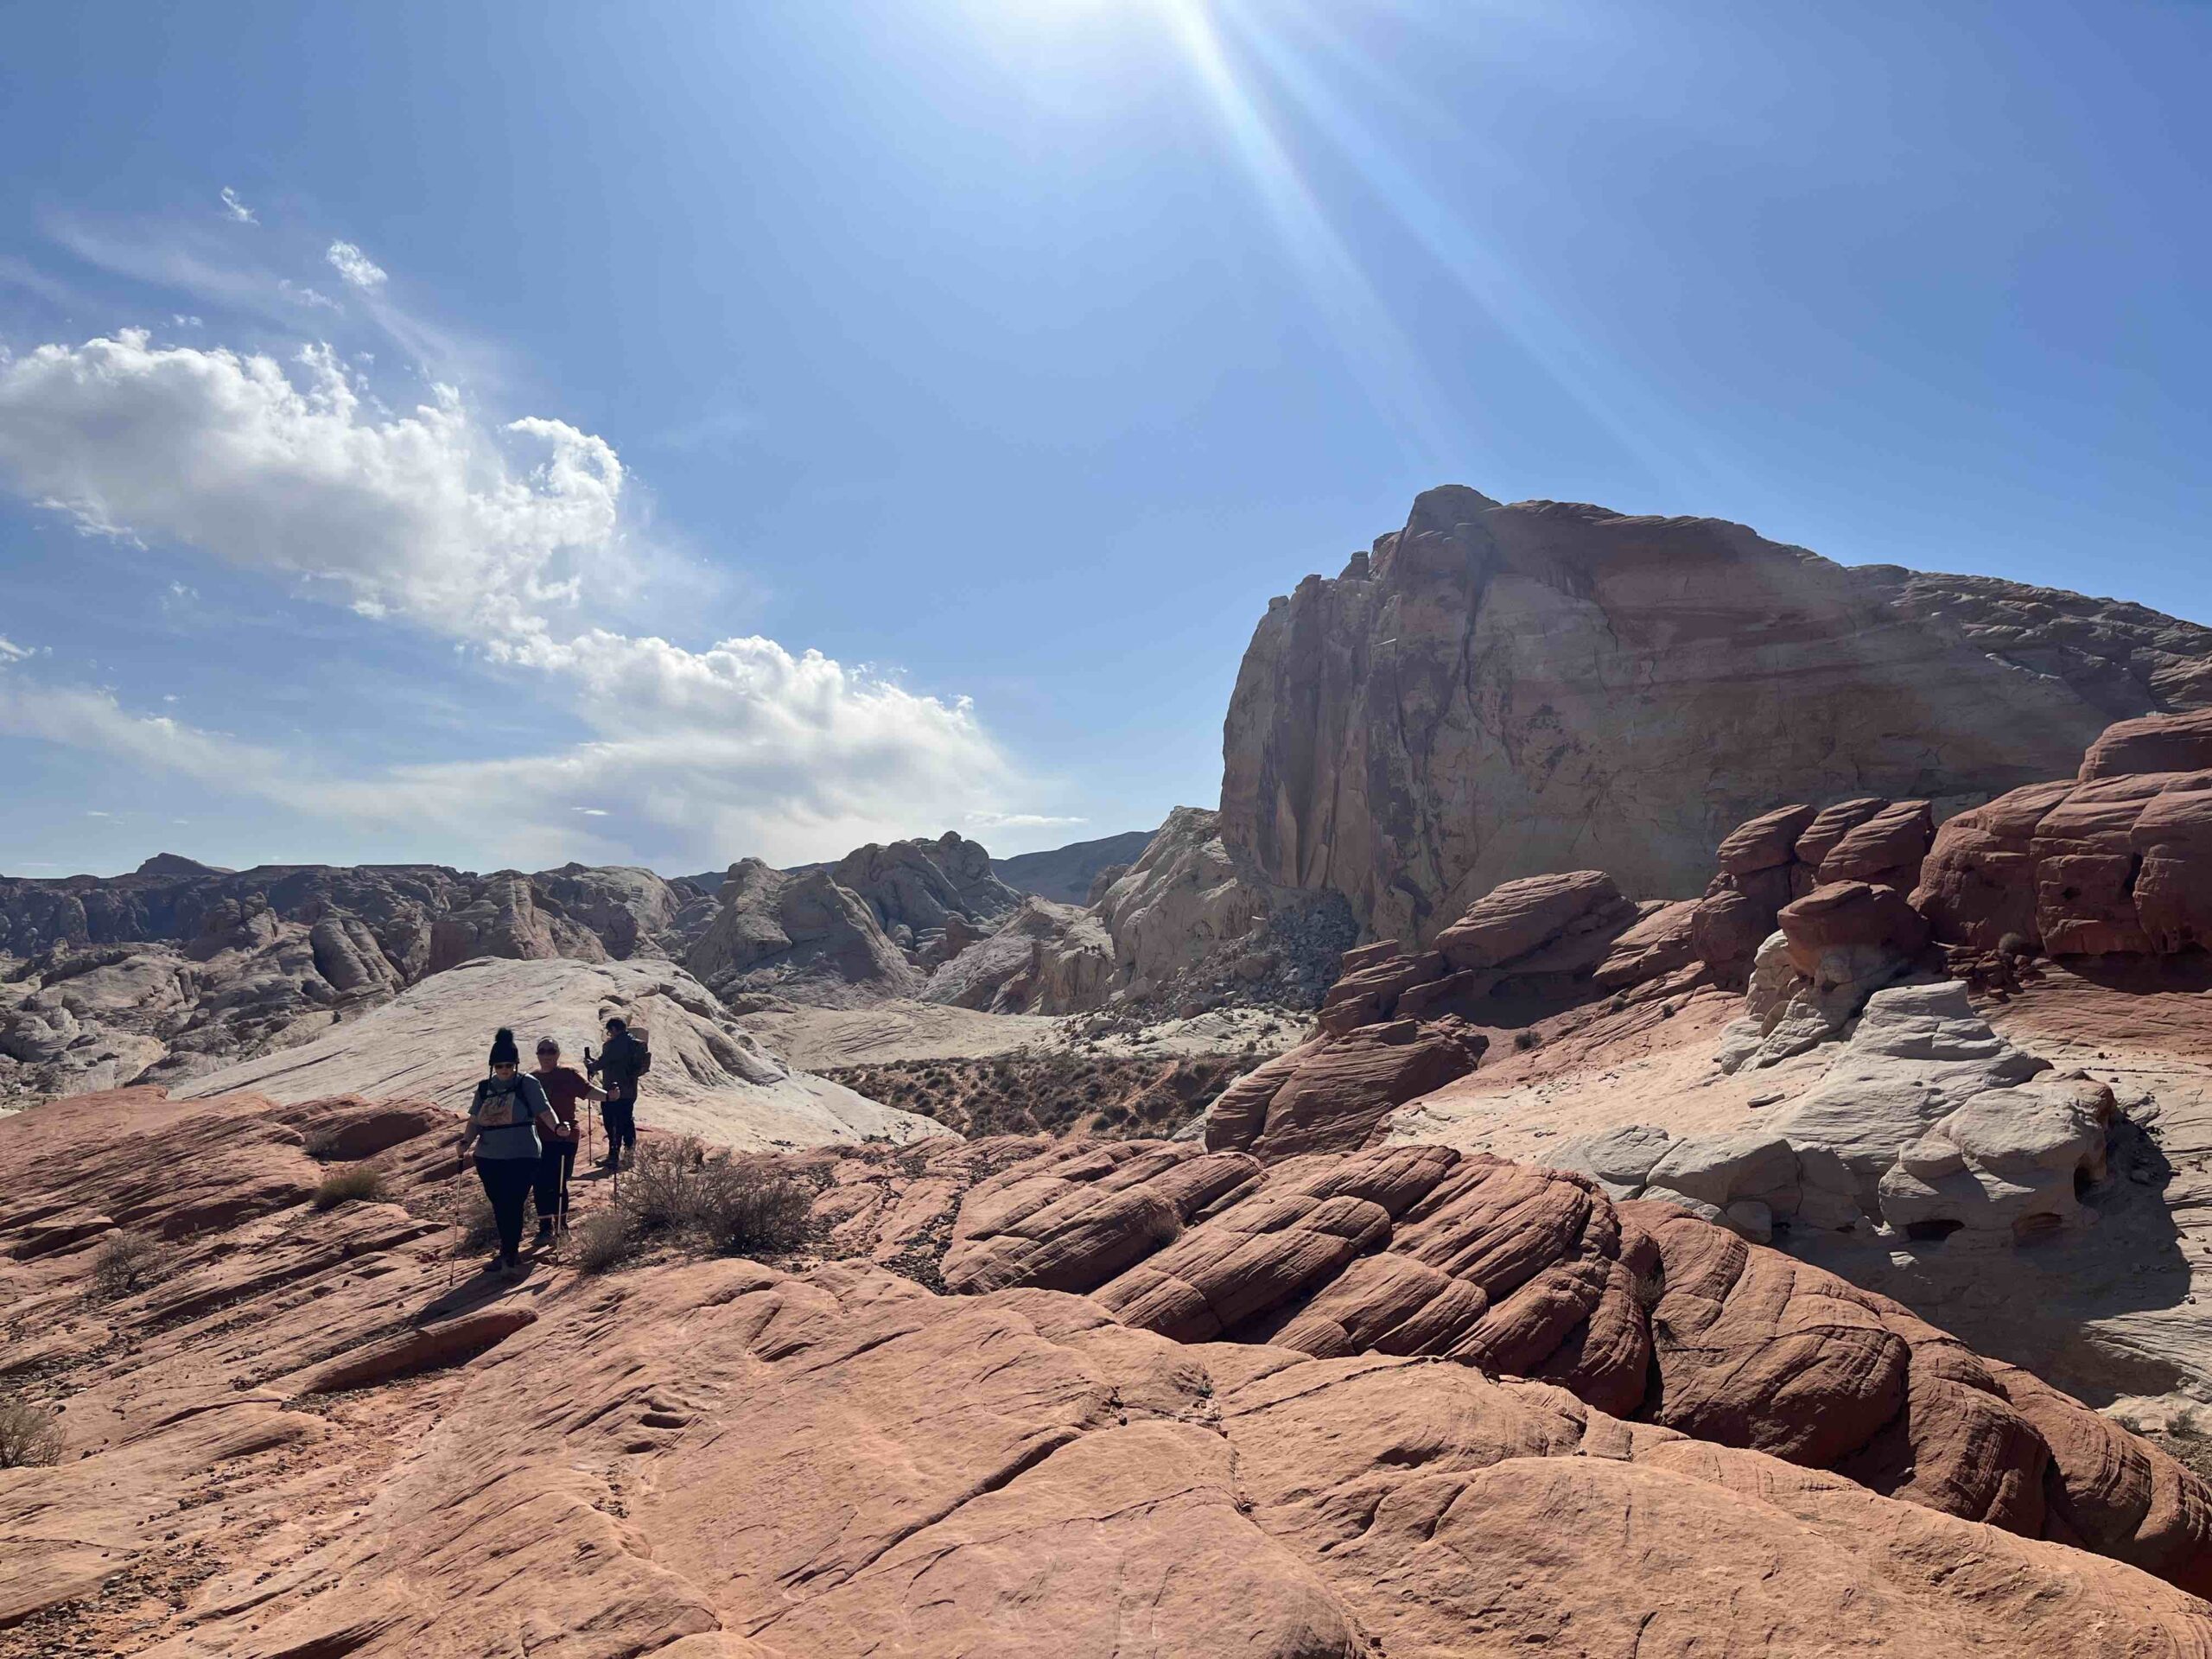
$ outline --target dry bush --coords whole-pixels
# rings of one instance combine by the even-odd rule
[[[464,1203],[456,1219],[461,1229],[461,1244],[463,1250],[480,1249],[496,1241],[499,1234],[496,1213],[487,1198],[480,1192],[472,1199]]]
[[[625,1260],[629,1253],[629,1230],[623,1217],[616,1213],[603,1213],[583,1223],[573,1234],[575,1267],[580,1273],[594,1274],[607,1271]]]
[[[61,1458],[61,1436],[56,1414],[24,1401],[0,1402],[0,1469],[57,1464]]]
[[[323,1178],[311,1200],[315,1211],[327,1211],[349,1201],[378,1201],[385,1196],[385,1183],[383,1173],[372,1166],[362,1164],[335,1171]]]
[[[639,1234],[674,1233],[692,1236],[721,1249],[747,1255],[794,1249],[807,1237],[812,1195],[805,1185],[761,1160],[737,1158],[721,1151],[709,1152],[694,1137],[640,1143],[634,1167],[625,1174],[620,1198],[620,1211],[629,1228]]]
[[[135,1232],[118,1231],[105,1238],[92,1255],[91,1281],[93,1296],[99,1300],[112,1300],[132,1293],[154,1280],[162,1247],[153,1239]]]

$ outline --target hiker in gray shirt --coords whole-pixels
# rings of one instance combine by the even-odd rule
[[[539,1136],[558,1137],[563,1129],[537,1081],[519,1071],[519,1054],[510,1028],[498,1030],[489,1054],[492,1075],[478,1084],[458,1147],[464,1160],[472,1144],[476,1147],[476,1170],[493,1211],[500,1246],[497,1266],[510,1276],[520,1273],[519,1249],[525,1207],[537,1173],[543,1144]]]

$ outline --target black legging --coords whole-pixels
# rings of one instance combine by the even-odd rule
[[[525,1207],[540,1166],[538,1159],[486,1159],[479,1156],[476,1166],[482,1186],[493,1207],[503,1256],[512,1257],[518,1255]]]
[[[535,1201],[541,1226],[555,1223],[561,1217],[566,1179],[576,1156],[577,1141],[541,1135],[543,1150],[535,1173]]]
[[[608,1156],[611,1160],[626,1148],[634,1150],[637,1137],[634,1120],[635,1099],[634,1096],[626,1099],[608,1098],[601,1104],[602,1117],[608,1140]]]

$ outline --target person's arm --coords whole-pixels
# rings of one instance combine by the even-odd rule
[[[455,1143],[457,1156],[464,1160],[468,1149],[480,1133],[480,1126],[477,1121],[476,1114],[481,1097],[481,1087],[480,1084],[472,1099],[464,1127]]]

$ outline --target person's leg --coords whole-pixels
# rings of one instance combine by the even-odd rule
[[[492,1182],[495,1217],[498,1226],[503,1260],[511,1264],[518,1259],[524,1212],[535,1173],[535,1164],[528,1159],[493,1160],[496,1172]]]
[[[534,1197],[538,1221],[538,1237],[541,1243],[550,1237],[555,1229],[560,1199],[563,1169],[563,1149],[569,1144],[547,1136],[536,1166],[534,1182]]]
[[[620,1103],[611,1096],[601,1103],[601,1113],[606,1135],[607,1151],[602,1162],[603,1166],[612,1168],[619,1160],[620,1147],[617,1127],[621,1109]]]
[[[619,1121],[623,1154],[626,1158],[633,1155],[636,1144],[636,1130],[634,1119],[635,1100],[633,1096],[620,1102],[620,1115]]]
[[[499,1165],[497,1160],[486,1160],[480,1157],[476,1161],[475,1168],[486,1200],[493,1211],[496,1224],[500,1201],[499,1195],[500,1189]]]
[[[577,1141],[569,1141],[559,1143],[558,1152],[560,1163],[556,1198],[557,1215],[562,1227],[568,1225],[569,1189],[578,1148]]]

